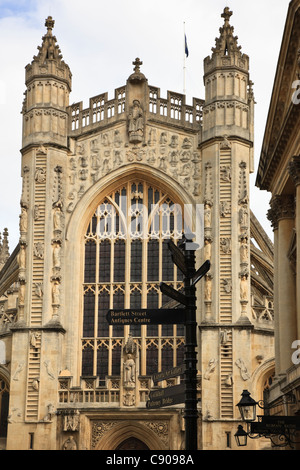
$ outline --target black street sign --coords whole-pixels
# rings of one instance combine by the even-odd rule
[[[260,416],[260,421],[251,423],[251,433],[260,434],[276,434],[283,433],[287,431],[300,431],[300,418],[297,416]]]
[[[149,399],[146,403],[146,407],[149,409],[158,408],[166,406],[170,406],[176,404],[184,403],[185,399],[185,385],[183,384],[156,390],[151,391],[149,394]]]
[[[177,246],[170,240],[168,243],[168,248],[170,249],[171,253],[172,260],[184,275],[188,274],[187,273],[186,265],[185,261],[185,257],[183,253],[178,246]]]
[[[111,325],[148,325],[171,324],[185,324],[185,309],[112,309],[108,311],[106,316],[107,322]]]
[[[188,301],[187,297],[183,294],[176,290],[172,287],[162,282],[160,284],[160,289],[162,293],[168,296],[177,301],[181,304],[186,305],[188,305]],[[175,309],[171,311],[176,311]]]
[[[182,365],[175,367],[172,368],[162,372],[157,373],[152,375],[152,378],[153,382],[157,382],[169,379],[170,378],[176,377],[180,375],[184,374],[185,370],[185,366],[183,363]]]
[[[209,271],[210,267],[210,261],[208,260],[199,268],[191,279],[191,285],[194,285]]]

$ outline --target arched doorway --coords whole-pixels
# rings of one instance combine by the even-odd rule
[[[134,437],[130,437],[122,442],[116,449],[117,450],[149,450],[148,446],[145,443],[138,439]]]
[[[8,417],[9,401],[9,392],[8,387],[5,381],[0,376],[0,450],[5,449],[5,445],[7,434],[7,421]]]

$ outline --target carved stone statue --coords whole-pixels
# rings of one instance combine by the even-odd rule
[[[20,220],[20,232],[27,232],[28,222],[27,223],[28,219],[27,211],[25,207],[22,207],[21,211]]]
[[[141,142],[143,138],[144,132],[144,122],[143,111],[140,105],[140,104],[139,100],[134,100],[133,105],[130,111],[128,118],[128,125],[129,141],[135,143]]]
[[[131,387],[135,385],[135,360],[134,360],[132,355],[128,354],[127,358],[124,362],[124,385],[127,387]]]

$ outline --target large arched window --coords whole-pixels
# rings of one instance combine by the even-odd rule
[[[170,238],[176,243],[182,237],[183,209],[160,189],[144,181],[129,181],[112,192],[99,204],[87,228],[85,239],[84,277],[83,292],[82,370],[82,376],[97,376],[103,381],[107,375],[119,375],[122,340],[129,332],[139,345],[140,355],[140,375],[147,375],[183,363],[183,351],[184,333],[182,325],[120,326],[109,326],[106,320],[107,311],[112,308],[159,308],[171,300],[160,293],[159,285],[161,281],[171,284],[175,288],[180,290],[183,286],[182,275],[172,261],[167,245]]]

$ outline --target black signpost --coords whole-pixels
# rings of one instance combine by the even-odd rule
[[[177,404],[184,403],[185,399],[185,388],[184,384],[181,384],[173,386],[150,391],[149,395],[149,399],[146,404],[147,409],[161,408],[159,407],[169,406]]]
[[[152,376],[154,382],[180,375],[184,372],[184,384],[159,389],[151,391],[146,405],[148,409],[185,403],[185,450],[197,450],[197,421],[198,417],[197,402],[197,354],[196,349],[197,345],[196,330],[197,325],[196,318],[196,283],[210,270],[210,262],[206,261],[196,272],[195,265],[195,250],[199,247],[185,236],[179,248],[170,240],[168,244],[173,261],[184,275],[184,293],[178,291],[164,283],[160,283],[160,288],[163,293],[180,304],[184,308],[160,309],[112,309],[108,311],[106,319],[110,325],[132,325],[185,324],[185,352],[184,365]]]
[[[196,318],[196,283],[210,270],[210,262],[206,261],[196,272],[195,265],[195,250],[199,247],[185,236],[179,248],[170,240],[168,245],[171,252],[173,261],[184,275],[184,295],[162,282],[160,286],[161,291],[181,304],[186,306],[185,311],[185,375],[185,412],[184,416],[185,420],[185,450],[197,450],[197,421],[198,417],[197,402],[197,354],[196,349],[197,345],[196,330],[197,325]]]

